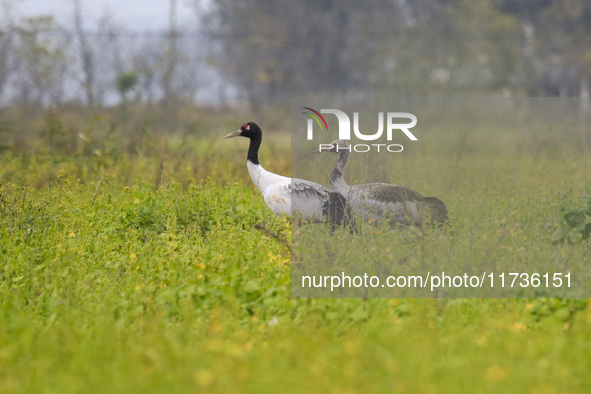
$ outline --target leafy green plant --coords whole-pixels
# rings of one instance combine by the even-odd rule
[[[578,200],[574,200],[572,186],[568,192],[562,195],[560,208],[561,220],[560,227],[555,232],[555,242],[568,242],[587,241],[591,233],[591,186],[587,186],[584,193]]]
[[[233,125],[226,119],[210,132],[205,126],[185,135],[166,135],[156,127],[142,142],[143,148],[131,154],[126,150],[126,134],[140,123],[130,123],[110,133],[108,117],[89,120],[60,113],[63,121],[54,127],[79,130],[84,123],[101,156],[79,145],[77,149],[47,149],[47,139],[3,152],[0,162],[0,393],[54,392],[454,392],[479,387],[484,392],[519,392],[542,391],[588,392],[591,385],[588,369],[591,316],[587,299],[304,299],[291,296],[291,271],[298,260],[284,244],[312,239],[327,241],[322,252],[363,262],[363,250],[371,244],[382,249],[376,275],[393,270],[415,271],[428,261],[447,271],[452,264],[468,269],[474,261],[518,262],[528,269],[559,265],[564,259],[589,265],[588,242],[552,246],[549,221],[563,205],[582,210],[585,196],[575,201],[572,193],[562,202],[554,195],[566,179],[577,184],[588,176],[589,158],[577,155],[578,171],[563,156],[544,156],[534,162],[519,155],[506,160],[464,152],[462,177],[451,176],[445,169],[453,166],[453,156],[404,157],[404,167],[415,170],[427,161],[430,171],[401,171],[400,184],[416,182],[445,190],[445,181],[455,179],[444,195],[454,224],[453,238],[431,229],[420,232],[391,232],[364,225],[355,236],[340,227],[333,236],[321,225],[299,227],[272,215],[250,180],[244,164],[244,145],[223,145],[216,133]],[[270,168],[286,174],[289,168],[289,138],[268,134],[267,139],[274,142],[264,157]],[[497,164],[495,178],[486,177],[489,166]],[[203,125],[215,125],[214,118],[201,116]],[[45,128],[48,119],[40,119],[38,127]]]
[[[531,315],[537,323],[546,318],[553,317],[562,322],[571,324],[576,313],[587,308],[588,306],[588,299],[574,299],[552,298],[533,299],[526,305]]]

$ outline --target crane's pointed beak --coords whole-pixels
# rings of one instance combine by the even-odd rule
[[[318,149],[312,151],[312,153],[315,153],[330,152],[332,148],[333,150],[333,145],[331,144],[320,144]]]
[[[243,130],[239,129],[223,137],[223,139],[231,138],[233,137],[240,136],[242,131]]]

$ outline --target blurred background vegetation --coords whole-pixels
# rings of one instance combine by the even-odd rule
[[[0,49],[0,116],[17,111],[25,118],[49,108],[90,109],[118,107],[126,115],[141,108],[173,124],[182,109],[196,107],[238,107],[253,110],[281,105],[290,97],[375,94],[400,97],[460,95],[497,96],[589,96],[591,85],[591,3],[584,0],[371,0],[360,2],[349,0],[260,1],[248,0],[187,0],[195,10],[192,24],[177,23],[178,0],[169,0],[169,28],[161,30],[118,25],[106,15],[95,28],[83,18],[82,3],[78,0],[63,3],[70,8],[70,22],[59,24],[52,14],[25,18],[17,13],[13,0],[6,0],[1,10]]]
[[[288,100],[292,97],[350,97],[371,95],[393,97],[474,96],[581,96],[586,104],[591,91],[591,3],[584,0],[371,0],[360,2],[349,0],[260,1],[248,0],[169,0],[168,28],[158,30],[132,24],[122,26],[106,15],[96,25],[85,19],[81,0],[64,1],[65,19],[50,15],[24,16],[18,13],[15,0],[4,0],[0,12],[0,150],[25,151],[41,144],[70,153],[85,148],[87,153],[100,153],[107,140],[131,153],[136,152],[144,134],[205,135],[226,132],[245,120],[256,120],[266,125],[265,130],[288,130]],[[186,1],[194,12],[189,22],[178,23],[180,1]]]

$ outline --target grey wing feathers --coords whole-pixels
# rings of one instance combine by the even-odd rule
[[[435,197],[424,197],[414,190],[401,186],[386,184],[368,184],[353,187],[362,194],[367,203],[367,209],[374,209],[374,213],[383,216],[390,215],[392,220],[399,223],[407,225],[413,224],[420,225],[425,218],[425,214],[430,215],[433,224],[440,226],[449,222],[448,212],[445,203],[441,200]]]
[[[398,203],[405,204],[410,202],[414,202],[418,203],[422,202],[423,198],[419,193],[405,187],[386,184],[370,184],[368,185],[361,185],[360,189],[367,198],[383,203]]]
[[[325,187],[321,185],[311,182],[303,180],[297,179],[292,179],[292,181],[288,187],[288,191],[293,194],[301,198],[304,197],[317,198],[323,201],[329,201],[329,190]]]
[[[321,218],[328,221],[332,225],[331,233],[334,233],[336,226],[341,226],[348,227],[352,234],[355,230],[355,221],[352,219],[349,207],[347,205],[345,198],[338,193],[329,191],[326,187],[316,183],[299,179],[293,179],[288,187],[289,193],[293,194],[294,200],[294,208],[304,208],[304,205],[310,204],[318,207],[321,213]]]
[[[374,219],[386,219],[390,222],[406,225],[416,224],[420,224],[421,220],[420,213],[424,204],[420,194],[405,187],[381,183],[383,184],[365,184],[352,187],[354,203],[356,210],[362,212],[362,215]]]

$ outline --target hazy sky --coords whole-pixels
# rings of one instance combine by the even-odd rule
[[[95,28],[100,18],[106,15],[110,15],[116,24],[133,30],[156,29],[162,29],[167,27],[169,11],[169,0],[80,0],[86,27],[91,29]],[[9,0],[17,14],[29,16],[44,14],[53,14],[61,24],[70,24],[73,0]],[[179,25],[186,21],[195,20],[195,13],[192,0],[177,0],[177,16]]]

